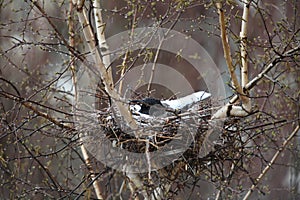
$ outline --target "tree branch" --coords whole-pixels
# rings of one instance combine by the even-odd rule
[[[110,57],[108,50],[108,44],[107,44],[104,32],[106,26],[104,22],[103,22],[101,10],[100,0],[94,0],[93,3],[94,18],[95,18],[96,31],[98,42],[100,49],[101,55],[102,53],[103,63],[104,65],[107,69],[108,73],[112,74],[111,66],[110,68],[109,66],[111,62]]]
[[[269,162],[260,175],[256,178],[255,182],[248,191],[243,200],[247,200],[250,196],[252,193],[264,176],[272,166],[273,165],[280,154],[286,147],[292,139],[298,132],[299,128],[299,124],[284,142],[283,142],[281,146],[278,150],[274,155],[270,162]]]
[[[52,116],[49,114],[45,112],[40,111],[37,107],[33,106],[33,103],[27,101],[21,97],[16,96],[3,92],[1,92],[1,96],[2,95],[6,98],[8,98],[18,102],[22,105],[30,110],[31,110],[39,116],[40,116],[48,120],[54,124],[61,128],[69,129],[70,130],[74,130],[74,128],[72,126],[62,122],[56,119]]]
[[[222,45],[223,45],[224,57],[226,61],[227,65],[230,74],[231,80],[232,78],[233,85],[241,99],[243,103],[245,103],[249,100],[246,99],[241,87],[241,86],[238,81],[237,77],[235,73],[235,70],[232,64],[232,61],[230,48],[226,31],[225,19],[224,12],[222,8],[222,4],[220,3],[216,3],[217,8],[218,10],[220,27],[221,31]]]
[[[267,66],[264,70],[263,70],[254,78],[246,84],[245,89],[248,90],[252,89],[254,86],[258,85],[262,78],[272,69],[279,63],[283,61],[284,58],[293,56],[296,53],[300,51],[300,45],[296,47],[292,49],[291,49],[282,55],[276,55],[273,59]],[[239,114],[243,114],[243,109],[239,106],[234,106],[233,104],[239,99],[239,95],[234,95],[227,104],[222,107],[213,115],[212,119],[222,118],[230,116],[245,116],[243,115],[234,115],[234,111],[240,111],[236,113]]]
[[[241,58],[242,62],[241,71],[241,83],[243,90],[248,82],[248,66],[247,57],[248,59],[247,50],[247,31],[249,14],[249,10],[250,4],[249,0],[246,0],[245,4],[244,2],[244,7],[243,12],[241,29],[240,36],[241,43],[240,47],[241,51]]]
[[[124,120],[127,124],[130,127],[134,129],[138,129],[138,127],[136,123],[133,119],[129,110],[129,108],[124,99],[120,97],[120,96],[114,88],[114,85],[111,73],[108,72],[102,61],[100,53],[97,48],[93,32],[87,18],[86,10],[83,7],[83,9],[77,12],[79,20],[82,26],[84,35],[91,53],[92,53],[95,63],[96,67],[97,66],[106,91],[110,96],[112,100],[116,105],[117,108]],[[135,135],[138,137],[138,134]]]
[[[218,10],[220,27],[221,31],[222,45],[223,45],[224,55],[233,84],[233,85],[237,92],[237,95],[242,102],[242,106],[237,106],[230,102],[217,111],[212,118],[223,118],[229,116],[236,116],[240,117],[245,116],[250,112],[251,108],[251,102],[249,98],[245,94],[241,86],[238,81],[237,77],[235,73],[235,70],[232,64],[232,60],[231,56],[230,47],[228,42],[228,38],[226,33],[225,18],[221,3],[215,3]],[[247,62],[246,41],[247,25],[248,19],[249,7],[249,3],[247,2],[244,7],[243,18],[241,30],[241,34],[240,32],[242,42],[241,44],[242,66],[241,70],[242,72],[242,86],[245,86],[248,81],[248,69]]]
[[[104,199],[102,195],[99,182],[95,175],[95,172],[92,167],[91,164],[90,158],[84,145],[84,141],[82,141],[82,137],[80,137],[80,141],[81,141],[80,147],[83,157],[85,163],[89,172],[90,172],[90,176],[92,180],[92,182],[97,198],[101,200]],[[73,15],[74,5],[72,1],[70,0],[69,5],[69,14],[68,18],[69,34],[69,42],[71,47],[73,48],[75,47],[74,34],[74,22]],[[75,66],[73,60],[71,59],[70,69],[72,74],[72,78],[74,90],[75,92],[74,96],[75,100],[75,104],[73,108],[74,108],[76,112],[77,107],[78,97],[78,84]]]

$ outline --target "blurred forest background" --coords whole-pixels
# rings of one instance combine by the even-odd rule
[[[271,63],[275,65],[250,92],[253,111],[248,117],[228,119],[234,128],[230,129],[223,127],[220,133],[225,141],[218,143],[219,149],[214,152],[209,161],[202,161],[197,172],[190,166],[196,160],[192,158],[179,171],[176,177],[167,177],[153,171],[154,183],[146,180],[147,176],[141,175],[144,185],[134,187],[129,176],[105,166],[101,163],[91,159],[91,163],[87,163],[83,155],[78,132],[74,127],[74,89],[71,75],[82,66],[89,52],[83,32],[84,25],[79,22],[78,17],[80,3],[84,3],[82,9],[86,10],[90,22],[96,31],[93,16],[93,1],[39,0],[14,1],[0,0],[0,7],[0,118],[0,199],[97,199],[93,185],[96,179],[99,183],[103,199],[146,199],[144,193],[148,193],[150,199],[158,199],[153,194],[159,186],[166,190],[165,199],[242,199],[253,185],[249,199],[300,199],[300,140],[299,136],[300,102],[300,3],[296,0],[287,1],[275,0],[251,1],[248,26],[247,47],[250,81]],[[205,48],[221,72],[226,91],[226,100],[230,99],[235,92],[231,85],[230,77],[224,58],[217,11],[215,1],[173,0],[134,0],[130,1],[110,0],[101,2],[104,31],[106,38],[127,30],[143,27],[160,27],[178,31],[191,37]],[[243,10],[243,1],[222,1],[233,62],[238,75],[241,63],[239,35]],[[175,56],[162,51],[156,62],[180,69],[189,69],[188,63],[178,60]],[[132,53],[124,66],[121,58],[110,66],[116,83],[123,67],[129,66],[137,55]],[[154,92],[151,96],[168,99],[172,94],[162,88],[153,85]],[[149,52],[141,52],[141,57],[135,65],[145,62],[153,62],[153,57],[149,58]],[[195,90],[203,90],[207,89],[203,81],[195,80]],[[146,96],[147,90],[145,86],[138,89],[139,95]],[[192,76],[192,72],[183,70],[182,73]],[[277,152],[277,160],[272,161]],[[262,179],[256,179],[262,174]],[[167,190],[164,185],[170,186]]]

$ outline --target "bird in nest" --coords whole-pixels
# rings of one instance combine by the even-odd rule
[[[185,111],[192,111],[194,105],[210,97],[211,95],[210,93],[203,91],[199,91],[177,99],[171,100],[162,100],[154,98],[147,98],[136,100],[131,100],[130,103],[130,109],[133,115],[136,115],[141,116],[145,118],[153,117],[165,117],[170,115],[175,114],[175,115]]]

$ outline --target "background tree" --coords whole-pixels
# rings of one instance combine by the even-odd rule
[[[0,1],[1,13],[1,57],[0,79],[1,117],[0,134],[1,198],[76,199],[84,198],[91,199],[209,199],[250,199],[299,198],[299,94],[299,56],[300,48],[299,3],[295,1],[149,1],[41,1],[21,1]],[[129,29],[129,37],[134,41],[136,30],[141,27],[165,28],[170,31],[175,30],[193,38],[207,50],[222,73],[227,96],[224,105],[215,106],[220,99],[212,99],[200,106],[199,117],[203,110],[209,110],[200,120],[200,126],[192,145],[179,157],[170,164],[158,170],[141,174],[124,172],[111,168],[96,159],[92,149],[94,145],[87,145],[81,137],[94,129],[114,142],[118,138],[126,149],[136,152],[156,151],[160,146],[149,150],[149,141],[140,139],[138,134],[143,130],[130,113],[127,98],[142,98],[148,96],[167,99],[180,94],[174,94],[168,88],[148,82],[142,83],[135,88],[128,88],[126,79],[136,66],[153,63],[151,70],[155,71],[159,63],[171,66],[189,79],[195,91],[209,89],[203,78],[195,79],[193,68],[180,54],[173,55],[163,50],[160,42],[156,48],[141,48],[135,51],[130,44],[118,58],[112,61],[113,54],[106,40],[121,32]],[[107,116],[122,116],[123,124],[114,125]],[[126,132],[128,127],[138,131],[129,138]],[[81,100],[90,95],[95,99],[92,103]],[[202,152],[204,145],[212,146],[207,152]],[[89,112],[89,107],[97,108],[94,113]],[[88,85],[92,79],[96,80],[94,85]],[[167,136],[174,139],[175,134]],[[221,117],[224,123],[218,123]],[[82,90],[86,87],[92,90]]]

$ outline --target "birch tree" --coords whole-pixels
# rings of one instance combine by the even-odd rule
[[[278,1],[265,2],[248,0],[236,1],[90,1],[81,0],[39,1],[32,0],[21,2],[2,1],[0,5],[1,11],[1,49],[0,88],[1,108],[0,140],[1,198],[98,199],[208,199],[299,198],[299,140],[299,61],[300,45],[299,6],[297,1],[282,2]],[[160,103],[154,107],[146,102],[145,97]],[[149,109],[144,113],[140,111],[144,105]]]

